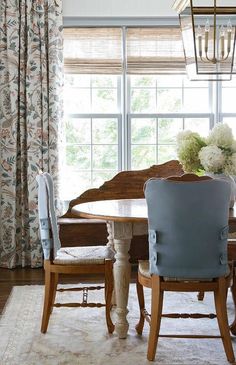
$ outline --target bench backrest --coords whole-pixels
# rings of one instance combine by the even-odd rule
[[[144,194],[143,189],[145,183],[150,177],[156,177],[181,176],[184,172],[179,162],[180,161],[172,160],[162,164],[158,165],[154,165],[147,169],[141,170],[123,171],[114,176],[111,180],[107,181],[102,185],[98,188],[89,189],[76,198],[70,202],[68,210],[62,218],[73,218],[73,213],[72,215],[71,210],[75,205],[91,201],[105,200],[120,199],[127,199],[144,198]]]

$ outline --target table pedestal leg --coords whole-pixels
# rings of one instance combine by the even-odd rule
[[[115,329],[120,339],[121,338],[126,338],[129,326],[128,322],[126,318],[128,313],[128,308],[127,310],[129,287],[131,270],[131,266],[129,262],[129,253],[130,245],[132,234],[132,225],[129,223],[124,223],[114,222],[113,228],[114,240],[114,247],[116,252],[115,257],[116,261],[115,261],[113,269],[114,275],[114,282],[116,297],[116,311],[117,319],[115,325]]]

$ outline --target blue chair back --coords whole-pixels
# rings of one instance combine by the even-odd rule
[[[230,194],[230,186],[228,182],[214,179],[195,181],[177,181],[161,179],[151,179],[146,182],[145,189],[145,196],[148,208],[150,273],[166,277],[189,278],[194,278],[198,279],[219,277],[225,275],[228,269],[227,252],[228,222]]]
[[[45,172],[40,174],[36,177],[38,184],[38,213],[39,217],[40,237],[44,255],[44,259],[51,259],[51,253],[54,259],[57,252],[61,246],[57,224],[54,201],[53,181],[51,175]]]

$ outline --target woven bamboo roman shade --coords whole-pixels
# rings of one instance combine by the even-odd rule
[[[64,58],[65,72],[69,73],[88,74],[118,74],[122,73],[122,32],[121,28],[64,28]]]
[[[64,61],[66,73],[89,74],[122,74],[124,61],[126,62],[128,74],[181,74],[185,73],[185,61],[180,30],[176,27],[126,27],[126,60],[123,60],[122,29],[118,27],[114,28],[96,27],[79,28],[64,28]]]
[[[180,29],[172,27],[153,27],[149,28],[127,28],[127,73],[132,74],[185,74],[185,62]]]

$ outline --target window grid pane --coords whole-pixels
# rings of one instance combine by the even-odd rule
[[[103,117],[89,118],[68,118],[66,124],[65,130],[64,157],[63,172],[61,182],[61,198],[64,200],[69,200],[77,196],[87,189],[101,185],[101,181],[112,178],[119,170],[119,131],[119,117],[108,118]]]
[[[195,131],[203,132],[203,135],[208,135],[210,127],[210,118],[202,118],[198,117],[184,118],[174,117],[170,118],[166,117],[158,118],[132,118],[131,114],[130,125],[130,169],[141,169],[150,167],[153,164],[160,164],[172,159],[177,159],[176,135],[181,131],[187,129]]]
[[[129,116],[130,124],[130,139],[128,142],[129,154],[129,161],[128,165],[130,169],[136,169],[147,168],[152,164],[162,163],[171,159],[177,159],[176,137],[179,132],[186,129],[199,132],[202,136],[207,136],[210,128],[210,120],[211,114],[209,108],[209,82],[204,82],[196,83],[188,81],[186,77],[179,75],[144,75],[142,76],[130,75],[130,102],[131,108]],[[206,113],[207,117],[200,116],[202,113]],[[163,115],[158,118],[158,114]],[[156,95],[154,101],[154,92]],[[201,110],[198,109],[201,104]]]

